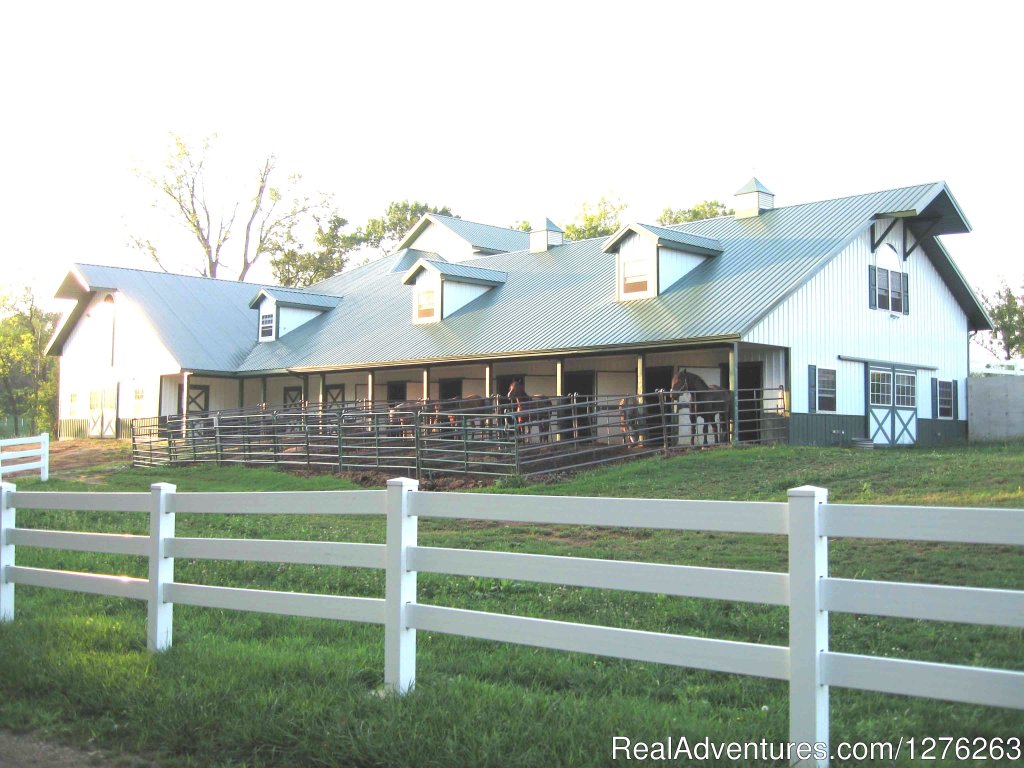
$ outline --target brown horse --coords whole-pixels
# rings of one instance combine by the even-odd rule
[[[681,369],[675,374],[671,383],[671,391],[689,395],[689,414],[691,426],[691,446],[696,442],[698,418],[703,420],[703,444],[708,446],[708,427],[712,426],[715,444],[722,444],[728,438],[732,416],[732,393],[727,389],[713,385],[709,385],[697,374]]]
[[[550,435],[550,423],[552,404],[550,400],[543,396],[531,396],[527,393],[523,382],[519,380],[513,380],[507,395],[518,426],[518,433],[528,440],[531,432],[531,426],[536,423],[538,430],[538,437],[541,443],[549,443]]]

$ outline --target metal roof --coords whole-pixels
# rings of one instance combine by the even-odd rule
[[[76,264],[59,292],[62,298],[76,298],[82,307],[96,290],[120,291],[146,314],[159,338],[183,369],[215,372],[233,372],[241,365],[256,341],[256,325],[248,304],[253,292],[261,287],[276,291],[281,289],[258,284],[97,265]],[[63,324],[51,343],[51,351],[59,354],[74,323]],[[71,287],[70,282],[77,283],[77,291]]]
[[[419,259],[408,271],[402,280],[403,284],[409,284],[413,277],[422,269],[428,269],[457,281],[462,281],[492,285],[497,285],[505,282],[508,273],[460,263],[451,263],[426,259]]]
[[[318,294],[300,289],[274,287],[272,288],[261,288],[250,302],[248,307],[253,308],[259,305],[263,297],[268,297],[274,300],[276,304],[280,306],[327,310],[336,307],[342,298],[338,296]]]
[[[747,193],[758,192],[766,194],[773,195],[758,179],[752,177],[745,185],[734,194],[738,195]]]
[[[602,249],[607,252],[616,252],[619,244],[625,235],[631,232],[641,233],[645,232],[657,239],[659,245],[676,246],[683,250],[688,250],[703,255],[714,255],[721,254],[724,249],[722,243],[715,239],[700,236],[687,232],[683,232],[665,227],[645,224],[634,223],[625,226],[606,240]]]
[[[431,223],[446,227],[468,243],[476,250],[492,252],[508,252],[529,248],[529,233],[519,230],[468,221],[464,219],[436,214],[425,214],[398,245],[399,249],[405,248]]]
[[[615,255],[603,252],[603,238],[571,242],[534,254],[527,250],[473,259],[472,266],[509,273],[505,283],[479,297],[443,322],[420,325],[409,323],[410,294],[398,275],[389,274],[390,259],[374,263],[358,273],[340,277],[332,289],[345,291],[344,304],[276,342],[257,345],[239,370],[252,372],[292,369],[354,368],[449,360],[588,350],[711,338],[738,338],[811,277],[883,211],[929,210],[937,199],[951,197],[941,182],[776,209],[745,219],[722,217],[666,228],[673,232],[718,240],[724,249],[720,256],[705,261],[656,298],[623,302],[615,301]],[[951,270],[956,269],[938,249],[927,249],[930,259],[948,262],[942,269],[958,285],[951,286],[974,327],[984,327],[988,321],[970,290]]]
[[[945,184],[936,183],[774,209],[750,218],[721,217],[669,227],[640,226],[658,237],[717,244],[722,253],[704,261],[655,298],[622,302],[615,299],[616,255],[605,251],[606,238],[567,242],[533,254],[528,249],[486,256],[455,265],[428,258],[434,268],[477,274],[506,273],[506,280],[437,324],[410,323],[412,292],[395,266],[412,255],[406,251],[347,271],[315,285],[317,294],[346,297],[338,305],[274,342],[256,343],[254,321],[247,307],[254,285],[113,268],[80,267],[87,283],[121,289],[146,310],[162,338],[184,367],[254,374],[277,371],[358,368],[536,354],[607,350],[716,339],[737,339],[808,280],[882,213],[919,216],[932,222],[933,234],[965,231],[967,226]],[[923,247],[968,316],[971,329],[989,328],[990,320],[939,241],[929,237]]]

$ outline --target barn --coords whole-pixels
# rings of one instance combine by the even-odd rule
[[[551,220],[529,233],[433,214],[422,217],[390,256],[344,272],[303,290],[82,264],[73,266],[56,295],[76,302],[56,332],[49,353],[60,356],[60,437],[124,435],[130,419],[255,406],[375,404],[494,395],[520,379],[530,393],[611,400],[666,389],[681,368],[730,393],[740,417],[733,439],[752,443],[781,433],[795,444],[844,444],[859,438],[880,445],[930,444],[967,437],[966,382],[970,333],[991,328],[986,313],[938,237],[971,231],[947,184],[940,182],[776,208],[773,194],[754,178],[736,194],[736,214],[667,227],[631,222],[609,237],[569,242]]]

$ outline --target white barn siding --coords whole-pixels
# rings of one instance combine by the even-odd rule
[[[665,247],[660,247],[659,253],[658,288],[659,294],[675,283],[691,270],[703,263],[705,257]]]
[[[819,272],[742,337],[745,342],[791,348],[793,412],[808,413],[808,365],[837,370],[837,414],[864,415],[864,364],[838,360],[837,354],[886,362],[932,366],[938,370],[918,370],[917,400],[919,418],[931,418],[931,377],[959,381],[959,418],[966,418],[966,378],[968,374],[968,319],[922,249],[917,249],[903,265],[909,276],[909,314],[891,317],[890,312],[869,308],[868,266],[874,264],[869,227]],[[886,239],[902,251],[902,226],[896,226]],[[884,228],[887,221],[875,225]]]
[[[445,280],[442,284],[442,305],[443,317],[449,316],[489,290],[488,286],[472,284],[450,280]]]
[[[618,300],[622,301],[649,298],[657,296],[657,246],[655,242],[645,237],[641,237],[634,232],[623,238],[619,246],[617,258],[617,285],[616,289]],[[648,285],[646,291],[623,293],[623,265],[625,261],[635,261],[645,265]]]
[[[322,313],[319,310],[280,306],[278,336],[280,337],[294,330],[309,321],[317,317]]]

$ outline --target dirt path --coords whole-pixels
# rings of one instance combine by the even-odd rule
[[[83,750],[57,745],[36,739],[30,735],[19,735],[0,730],[0,768],[82,768],[86,766],[118,766],[118,768],[155,768],[156,764],[142,759],[123,755],[111,755],[103,752]]]
[[[128,441],[92,439],[53,441],[50,446],[50,463],[51,473],[73,473],[73,471],[114,463],[129,463],[130,445]]]

